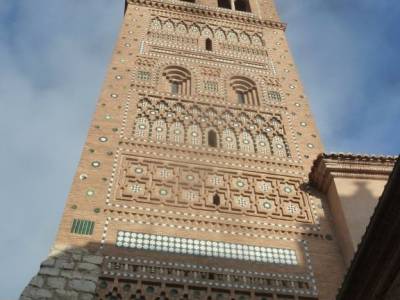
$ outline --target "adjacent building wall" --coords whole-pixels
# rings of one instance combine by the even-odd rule
[[[382,192],[395,162],[395,158],[385,157],[359,156],[351,155],[328,155],[324,154],[317,159],[310,176],[311,181],[326,195],[329,206],[332,212],[334,224],[346,265],[349,265],[365,231],[380,196]]]

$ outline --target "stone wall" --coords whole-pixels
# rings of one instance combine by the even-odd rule
[[[21,300],[40,299],[50,299],[87,300],[94,299],[96,285],[100,272],[103,259],[101,255],[92,254],[88,250],[81,248],[66,249],[54,248],[47,259],[41,263],[40,269],[37,275],[33,277],[28,285],[24,290],[20,298]]]

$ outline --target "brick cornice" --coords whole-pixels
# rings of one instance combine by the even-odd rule
[[[394,165],[396,161],[397,157],[393,156],[358,155],[351,154],[335,153],[327,154],[323,153],[318,156],[313,165],[309,176],[309,180],[312,185],[322,192],[326,192],[328,189],[333,178],[338,177],[346,178],[379,179],[387,179],[392,171]]]
[[[147,6],[151,7],[156,8],[166,9],[170,11],[191,13],[207,17],[229,20],[239,22],[247,23],[251,25],[255,25],[268,27],[285,31],[287,24],[281,22],[270,20],[265,20],[258,18],[253,14],[245,12],[231,11],[226,11],[226,9],[216,8],[192,3],[180,2],[179,3],[166,0],[126,0],[126,4],[133,4]]]

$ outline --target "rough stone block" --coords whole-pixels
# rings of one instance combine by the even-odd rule
[[[74,261],[81,261],[82,257],[82,255],[78,254],[73,254],[72,257]]]
[[[73,261],[59,260],[56,263],[56,267],[60,268],[61,269],[65,269],[70,270],[74,269],[75,263]]]
[[[29,285],[25,287],[21,294],[21,298],[22,296],[24,297],[28,297],[30,294],[30,292],[32,288],[33,287]]]
[[[81,294],[79,298],[79,300],[93,300],[94,298],[95,297],[91,294],[83,293],[85,294]]]
[[[50,290],[39,288],[31,287],[29,287],[25,289],[23,294],[26,296],[30,297],[34,299],[49,299],[53,296]]]
[[[74,279],[69,282],[69,286],[74,290],[78,291],[79,292],[85,292],[94,293],[95,289],[96,289],[96,285],[94,282],[87,280],[82,280]]]
[[[95,282],[99,281],[98,280],[98,275],[96,274],[97,275],[89,274],[82,274],[82,278],[88,280]]]
[[[41,267],[50,267],[54,266],[55,262],[55,259],[53,258],[48,258],[41,263]]]
[[[57,289],[63,289],[66,283],[66,279],[61,277],[49,277],[47,280],[47,285],[52,288]]]
[[[55,299],[62,300],[77,300],[79,299],[79,295],[77,292],[70,290],[66,290],[59,289],[55,290]]]
[[[29,284],[35,287],[39,287],[39,288],[43,286],[44,282],[44,278],[42,276],[38,275],[34,276],[31,280]]]
[[[61,276],[70,279],[81,279],[83,276],[84,275],[80,272],[73,270],[62,270],[60,273]]]
[[[87,271],[92,272],[96,272],[100,271],[100,267],[94,264],[90,263],[79,263],[77,267],[78,267],[79,270]]]
[[[59,269],[53,268],[42,268],[39,270],[39,274],[44,275],[56,276],[59,275],[60,271]]]
[[[103,258],[102,256],[94,255],[85,255],[87,256],[83,256],[83,261],[86,262],[94,264],[98,264],[98,265],[102,263],[103,262]]]

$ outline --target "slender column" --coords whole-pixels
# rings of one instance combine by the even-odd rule
[[[230,0],[231,5],[231,9],[233,10],[237,10],[235,8],[235,0]]]

